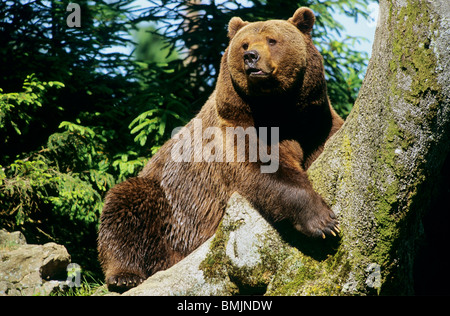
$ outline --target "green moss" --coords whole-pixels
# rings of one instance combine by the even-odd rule
[[[412,131],[402,128],[399,123],[394,117],[393,108],[402,100],[408,103],[410,108],[416,107],[418,111],[422,111],[424,115],[405,113],[402,118],[412,122],[415,127],[429,127],[433,125],[438,108],[439,99],[424,109],[421,103],[429,95],[436,96],[440,94],[440,89],[435,75],[436,63],[436,58],[431,47],[432,39],[428,34],[434,35],[438,21],[433,21],[430,17],[426,1],[413,1],[407,0],[407,5],[396,8],[391,3],[388,22],[391,29],[392,58],[389,62],[389,72],[388,76],[392,97],[387,100],[383,111],[388,120],[384,134],[384,138],[378,151],[377,164],[375,169],[380,171],[373,176],[373,184],[369,189],[376,208],[374,212],[377,236],[377,242],[373,249],[368,249],[370,261],[380,264],[384,282],[390,283],[389,287],[400,287],[401,278],[396,277],[399,264],[395,262],[404,250],[404,239],[398,237],[405,231],[405,224],[412,225],[407,219],[414,214],[409,214],[414,211],[411,207],[416,194],[404,195],[401,184],[408,183],[408,188],[416,188],[425,180],[420,170],[421,166],[420,162],[411,170],[411,166],[404,166],[399,160],[399,156],[410,149],[417,141]],[[390,291],[384,287],[380,293]]]
[[[350,138],[348,134],[344,134],[343,136],[342,147],[342,151],[344,154],[345,162],[349,163],[351,162],[352,152],[352,148]],[[346,170],[348,169],[350,168],[346,168]]]
[[[200,269],[204,271],[204,275],[211,282],[229,280],[230,287],[229,294],[250,295],[260,295],[265,294],[267,287],[277,270],[280,264],[288,255],[287,253],[289,246],[283,242],[275,231],[269,232],[264,236],[258,236],[264,246],[259,248],[260,260],[256,266],[248,267],[236,267],[226,254],[226,249],[230,233],[238,229],[242,223],[238,221],[221,223],[210,246],[210,250],[207,256],[200,265]]]
[[[221,222],[216,232],[215,236],[211,243],[209,252],[206,257],[202,262],[199,267],[203,271],[205,278],[214,279],[223,279],[227,274],[227,265],[229,264],[229,260],[225,253],[225,247],[228,240],[228,234],[226,234],[223,226]]]
[[[303,254],[300,252],[292,253],[283,263],[269,288],[268,295],[280,295],[284,296],[299,295],[342,295],[342,284],[344,284],[351,270],[351,264],[347,257],[347,252],[341,247],[334,255],[330,255],[326,260],[318,261],[313,258]]]
[[[361,111],[367,111],[356,120],[352,119],[360,113],[351,113],[344,128],[329,146],[333,146],[332,154],[339,156],[340,170],[331,176],[327,168],[327,181],[323,181],[324,166],[329,167],[329,163],[320,162],[320,168],[313,164],[308,171],[316,189],[329,202],[336,197],[353,190],[365,197],[361,210],[346,210],[356,204],[339,202],[341,217],[347,219],[350,213],[358,222],[343,221],[343,232],[357,240],[343,241],[351,251],[351,261],[338,260],[339,252],[321,264],[301,257],[303,267],[298,269],[296,274],[288,274],[293,279],[277,291],[283,294],[298,294],[300,288],[302,293],[339,293],[332,284],[340,284],[323,275],[330,272],[331,278],[339,279],[336,268],[343,264],[348,268],[342,268],[342,276],[348,276],[351,266],[352,272],[351,281],[355,282],[355,292],[371,294],[396,293],[408,293],[405,280],[412,269],[403,266],[411,265],[415,238],[410,236],[417,222],[418,203],[425,198],[424,193],[417,194],[417,189],[422,187],[425,180],[423,173],[426,157],[420,157],[422,136],[429,131],[433,131],[442,91],[436,80],[436,58],[433,51],[433,43],[438,21],[430,19],[428,2],[404,0],[408,3],[400,7],[390,2],[388,23],[383,30],[391,37],[385,38],[387,47],[392,46],[392,55],[386,54],[382,64],[387,66],[386,78],[371,78],[370,84],[375,85],[377,80],[383,80],[391,90],[386,91],[385,105],[375,103],[384,99],[375,97],[374,101],[364,96]],[[366,270],[370,264],[377,264],[381,271],[381,288],[371,288],[365,284],[369,274]],[[350,124],[365,124],[374,134],[373,143],[358,144],[357,130],[361,127]],[[368,148],[370,169],[361,171],[360,166],[366,164],[355,160],[365,155],[365,146],[373,146]],[[365,180],[362,188],[355,188],[353,183],[362,183],[354,179],[360,175]],[[319,159],[329,159],[331,155],[327,149]],[[418,160],[411,161],[411,156],[416,155],[419,150]],[[353,107],[358,110],[360,100]],[[315,275],[314,280],[310,280],[308,275]],[[334,269],[332,262],[340,263]],[[373,157],[371,150],[377,152]],[[378,111],[372,116],[372,110]],[[413,128],[421,129],[420,133]],[[372,121],[378,117],[379,121]]]
[[[431,34],[436,29],[438,21],[431,20],[429,14],[426,2],[408,0],[407,6],[401,7],[396,15],[395,22],[390,24],[394,26],[392,41],[394,59],[389,62],[390,69],[393,75],[391,78],[392,82],[391,89],[394,94],[401,95],[407,101],[414,104],[421,100],[423,96],[431,91],[439,91],[440,89],[434,72],[436,67],[436,58],[433,51],[430,47],[431,43],[431,39],[424,34],[429,33],[431,28]],[[399,71],[404,72],[411,77],[411,86],[407,90],[399,88],[397,84],[396,76]]]

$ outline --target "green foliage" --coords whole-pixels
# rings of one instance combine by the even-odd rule
[[[192,115],[189,110],[189,102],[193,101],[192,93],[188,90],[189,86],[186,86],[186,80],[184,77],[188,75],[181,62],[177,60],[166,64],[151,64],[143,65],[138,74],[143,87],[140,94],[132,100],[138,104],[145,104],[144,99],[151,101],[143,107],[143,111],[129,124],[130,133],[135,135],[134,141],[142,147],[149,146],[153,155],[171,133],[174,128],[185,125]],[[151,140],[150,147],[147,140]]]
[[[128,127],[127,116],[134,116],[138,114],[128,100],[136,95],[140,85],[135,77],[127,75],[136,68],[131,58],[125,54],[111,50],[111,46],[125,46],[132,41],[127,37],[131,18],[128,6],[133,1],[76,1],[81,7],[82,28],[69,28],[66,23],[68,1],[23,1],[4,1],[0,3],[0,113],[0,225],[10,230],[22,230],[30,242],[56,241],[66,245],[73,258],[85,268],[98,271],[96,260],[96,232],[105,194],[118,180],[119,171],[113,165],[113,160],[119,151],[127,151],[128,144],[133,143]],[[131,173],[124,173],[121,177],[128,177]]]
[[[334,13],[344,14],[357,20],[359,17],[368,18],[367,7],[370,0],[347,0],[335,1],[327,0],[318,2],[314,1],[304,1],[316,13],[316,25],[313,31],[313,38],[316,45],[324,58],[324,65],[328,88],[328,93],[332,104],[339,114],[343,117],[347,117],[355,102],[364,76],[368,61],[367,53],[358,51],[353,48],[357,42],[361,42],[368,39],[357,37],[346,36],[342,39],[335,35],[341,36],[344,28],[333,16]]]
[[[43,243],[49,241],[54,241],[66,245],[75,261],[91,269],[95,269],[92,263],[86,261],[91,256],[95,256],[95,248],[88,246],[94,237],[102,205],[102,197],[89,181],[84,180],[79,174],[59,171],[44,157],[38,154],[31,159],[17,160],[1,171],[0,178],[0,226],[12,230],[21,230],[26,233],[28,241],[32,243]]]
[[[27,76],[23,84],[23,92],[15,92],[3,94],[0,95],[0,130],[5,133],[6,136],[15,132],[15,134],[20,135],[27,132],[27,128],[34,120],[33,115],[35,114],[38,107],[42,107],[43,102],[45,102],[44,95],[47,89],[53,87],[59,88],[64,87],[64,84],[56,81],[44,82],[38,81],[34,74],[32,74]],[[9,139],[6,137],[3,142],[8,143]],[[0,87],[0,93],[4,92]]]
[[[81,273],[80,282],[79,286],[76,286],[68,288],[64,288],[62,289],[58,288],[51,292],[49,296],[90,296],[95,295],[95,296],[107,294],[108,292],[106,286],[103,282],[99,282],[95,275],[93,275],[86,271],[82,270],[78,273]],[[77,275],[72,275],[73,279]],[[68,278],[70,272],[68,270]]]
[[[43,208],[51,208],[54,213],[72,220],[84,221],[88,223],[93,223],[97,222],[101,207],[101,197],[96,190],[93,190],[91,183],[82,180],[78,174],[66,173],[62,173],[51,166],[47,160],[43,157],[38,155],[34,160],[17,160],[13,163],[4,171],[0,194],[2,199],[1,222],[2,226],[8,226],[11,222],[6,220],[9,216],[14,216],[14,222],[15,226],[21,226],[30,223],[35,223],[34,217],[39,215]]]
[[[119,171],[118,182],[122,182],[131,176],[134,175],[144,167],[149,158],[143,157],[138,157],[136,152],[128,151],[129,152],[119,154],[114,157],[115,159],[112,165],[115,169]]]
[[[158,34],[154,26],[145,27],[139,28],[137,32],[134,33],[134,39],[138,44],[134,52],[134,55],[137,61],[145,63],[153,63],[164,64],[171,61],[178,59],[178,53],[169,45],[165,42],[165,38]]]

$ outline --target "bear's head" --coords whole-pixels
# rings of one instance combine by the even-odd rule
[[[308,46],[312,46],[310,33],[315,21],[314,13],[310,9],[303,7],[297,10],[292,17],[287,20],[271,20],[263,22],[246,22],[237,16],[230,20],[228,28],[228,35],[230,39],[227,58],[228,69],[235,87],[247,96],[285,93],[294,87],[299,80],[304,74],[307,63]]]

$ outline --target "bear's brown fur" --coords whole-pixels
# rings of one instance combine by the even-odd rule
[[[288,21],[277,20],[249,23],[235,17],[230,20],[229,27],[230,43],[222,58],[221,68],[215,90],[196,117],[202,124],[203,129],[210,127],[220,128],[225,136],[226,127],[278,127],[279,135],[278,152],[278,169],[272,173],[262,173],[260,168],[264,162],[238,161],[174,161],[172,153],[177,139],[172,138],[157,152],[138,177],[130,179],[116,186],[108,192],[102,214],[98,240],[99,256],[109,289],[120,291],[133,287],[157,271],[168,268],[186,256],[213,235],[222,218],[227,201],[235,190],[246,197],[261,214],[273,222],[287,220],[302,233],[315,237],[338,232],[337,221],[332,211],[313,189],[305,171],[321,152],[327,139],[339,129],[343,121],[332,108],[328,99],[321,56],[313,44],[310,35],[315,19],[312,10],[300,7]],[[203,144],[215,142],[234,152],[236,143],[214,138],[203,140]],[[185,127],[194,134],[194,120]],[[249,141],[244,134],[247,156],[249,152]]]

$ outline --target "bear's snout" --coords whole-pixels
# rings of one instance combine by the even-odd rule
[[[260,78],[265,78],[269,77],[272,73],[274,69],[271,65],[267,65],[266,62],[268,60],[267,56],[263,56],[257,49],[253,49],[244,52],[243,57],[245,69],[246,73],[248,77],[253,79]]]
[[[258,51],[256,50],[252,50],[244,52],[244,61],[246,65],[250,68],[256,68],[256,64],[259,59],[260,59],[260,55]]]

